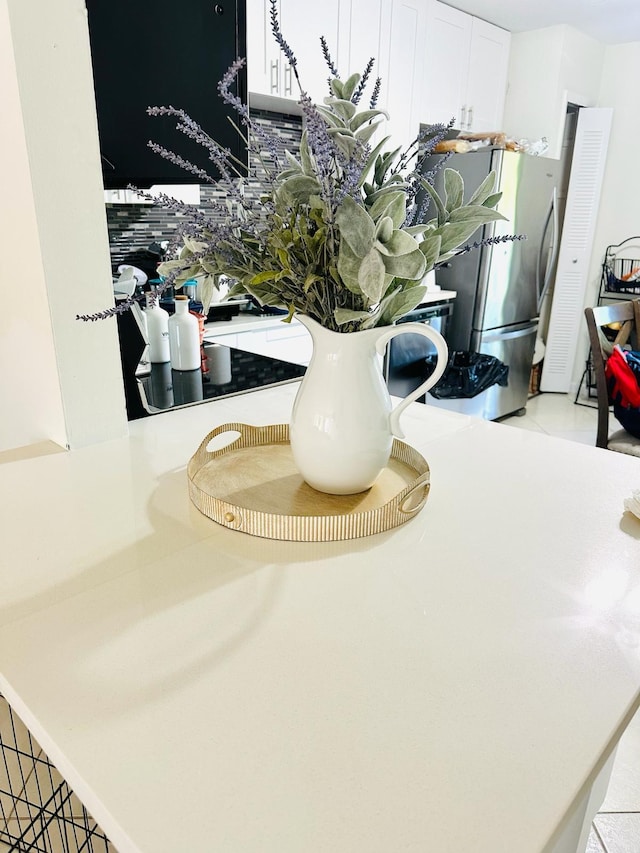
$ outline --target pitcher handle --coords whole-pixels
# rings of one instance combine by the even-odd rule
[[[434,344],[437,354],[437,362],[434,371],[422,384],[403,399],[390,413],[390,429],[392,434],[400,439],[404,439],[404,434],[400,427],[399,418],[405,408],[437,383],[445,371],[448,361],[448,347],[442,335],[427,324],[421,323],[408,322],[392,326],[379,337],[376,343],[376,351],[382,356],[387,345],[391,339],[399,335],[408,333],[421,335],[429,340]]]

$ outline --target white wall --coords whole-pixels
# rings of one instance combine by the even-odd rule
[[[67,442],[43,268],[39,248],[39,241],[29,168],[6,0],[0,0],[0,103],[2,107],[2,131],[0,135],[0,280],[3,290],[2,309],[0,313],[0,398],[2,402],[2,416],[0,420],[0,451],[49,438],[61,444]]]
[[[596,105],[605,46],[569,26],[561,25],[512,35],[504,118],[504,129],[511,137],[535,140],[545,137],[550,144],[547,156],[558,159],[561,155],[567,102],[573,100],[585,106]]]
[[[0,313],[0,397],[4,414],[0,421],[0,451],[48,439],[73,448],[126,434],[127,428],[115,320],[86,324],[75,320],[76,314],[97,311],[112,303],[111,272],[103,197],[85,5],[81,0],[0,0],[0,100],[2,104],[0,222],[0,277],[5,295]]]
[[[640,65],[640,42],[608,46],[605,51],[597,106],[613,107],[613,119],[600,205],[589,272],[589,281],[586,305],[596,304],[601,272],[601,266],[606,246],[620,242],[628,237],[640,235],[640,169],[638,165],[638,140],[640,136],[640,96],[638,90],[638,69]],[[584,367],[588,350],[586,331],[582,335],[576,358],[573,379],[576,388]]]

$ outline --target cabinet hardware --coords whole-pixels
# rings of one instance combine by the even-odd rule
[[[292,69],[291,65],[287,64],[284,70],[284,95],[286,96],[292,94]]]
[[[217,4],[214,7],[214,12],[218,15],[223,15],[224,11],[223,5]]]
[[[466,115],[467,109],[465,105],[464,104],[461,108],[460,113],[460,127],[465,130],[466,122]]]
[[[279,79],[279,60],[274,60],[276,61],[271,61],[270,68],[270,89],[271,93],[278,92],[279,86],[278,77]]]
[[[473,106],[468,107],[467,120],[467,129],[470,130],[472,129],[473,115]]]

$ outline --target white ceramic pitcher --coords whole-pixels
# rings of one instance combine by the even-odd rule
[[[313,355],[294,402],[290,427],[290,440],[295,463],[304,480],[318,491],[333,494],[354,494],[370,488],[389,461],[394,436],[404,438],[398,419],[405,408],[435,384],[443,374],[448,360],[448,348],[442,336],[426,324],[408,323],[349,333],[339,333],[328,330],[307,316],[301,315],[297,317],[309,331],[313,340]],[[382,374],[382,358],[386,346],[393,337],[408,333],[421,335],[433,342],[437,355],[436,369],[425,381],[394,408]]]

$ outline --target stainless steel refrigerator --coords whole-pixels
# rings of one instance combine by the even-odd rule
[[[426,403],[494,420],[524,409],[527,399],[541,304],[553,270],[560,237],[556,193],[560,162],[556,160],[498,149],[482,149],[475,152],[453,155],[445,165],[459,171],[465,182],[465,199],[475,190],[490,171],[495,170],[502,196],[497,209],[507,218],[478,230],[468,243],[481,238],[512,234],[525,235],[527,239],[481,248],[456,257],[435,272],[437,283],[444,289],[456,291],[457,295],[447,335],[450,350],[466,350],[493,355],[509,366],[508,386],[495,385],[471,399],[439,400],[428,394]],[[435,157],[425,163],[425,171],[434,166]],[[435,185],[442,190],[442,169]]]

